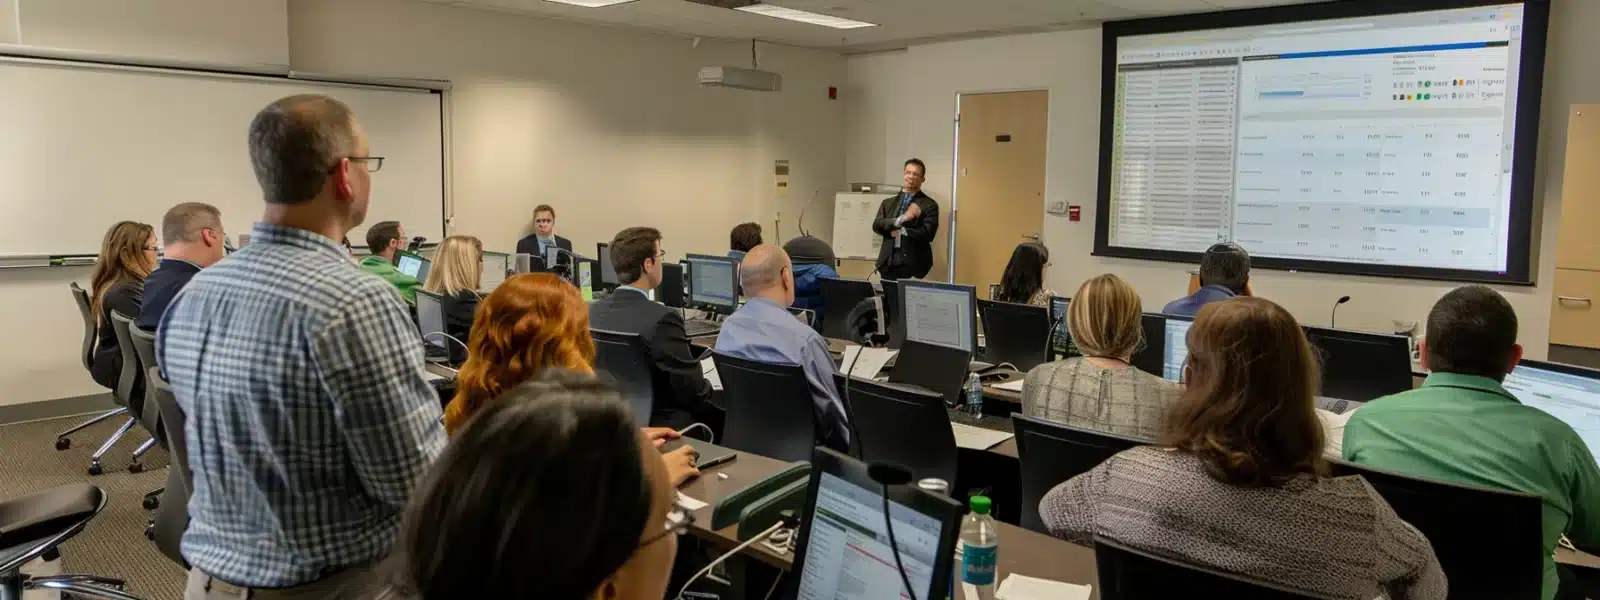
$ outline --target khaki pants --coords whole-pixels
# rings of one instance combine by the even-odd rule
[[[319,580],[298,586],[286,588],[250,588],[231,584],[210,576],[196,569],[190,569],[184,596],[185,600],[360,600],[375,597],[383,587],[375,578],[375,565],[364,565],[344,570]]]

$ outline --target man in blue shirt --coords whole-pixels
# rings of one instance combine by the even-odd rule
[[[789,313],[787,309],[795,299],[795,287],[792,264],[787,254],[775,245],[764,244],[751,249],[741,264],[739,278],[747,298],[747,303],[723,322],[717,341],[716,351],[736,358],[778,364],[799,365],[804,369],[814,399],[818,442],[837,449],[847,449],[850,440],[846,412],[834,383],[835,366],[823,337]]]
[[[1208,248],[1202,257],[1199,275],[1201,288],[1193,294],[1170,302],[1161,311],[1166,314],[1194,317],[1205,304],[1238,296],[1253,296],[1249,281],[1250,259],[1248,254],[1242,247],[1232,243],[1219,243]]]
[[[174,297],[202,269],[219,262],[226,254],[224,243],[226,237],[218,209],[210,204],[186,202],[169,209],[162,221],[162,236],[166,244],[160,264],[143,282],[142,305],[133,325],[147,331],[155,331],[164,313]]]

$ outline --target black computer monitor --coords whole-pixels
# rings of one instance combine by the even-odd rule
[[[684,264],[680,263],[662,263],[662,281],[658,289],[657,298],[663,305],[674,308],[685,308]]]
[[[618,278],[613,266],[608,243],[602,242],[597,244],[597,250],[599,277],[599,286],[595,289],[614,289],[620,285]]]
[[[719,314],[731,314],[738,308],[738,299],[737,262],[728,257],[696,254],[687,254],[683,262],[686,267],[684,276],[685,286],[685,293],[689,307]]]
[[[1589,450],[1600,460],[1600,370],[1542,361],[1522,360],[1505,379],[1503,386],[1525,405],[1540,409],[1571,426],[1584,441]]]
[[[496,252],[482,252],[482,271],[479,284],[479,289],[485,291],[491,291],[495,289],[505,280],[508,273],[511,269],[511,254]]]
[[[1193,323],[1193,319],[1185,316],[1166,315],[1164,324],[1163,347],[1163,362],[1162,377],[1167,380],[1175,382],[1182,382],[1187,359],[1187,338],[1189,330]]]
[[[959,350],[972,354],[978,349],[975,319],[976,296],[974,286],[914,280],[898,281],[899,300],[897,308],[902,309],[898,320],[904,320],[905,341]]]
[[[881,486],[870,477],[866,464],[819,446],[814,452],[806,502],[795,546],[795,559],[787,597],[801,599],[832,598],[905,598],[903,578],[897,565],[895,548],[915,597],[926,600],[946,599],[951,583],[956,542],[965,507],[946,496],[927,492],[913,485]],[[885,493],[895,544],[891,548],[884,508]]]
[[[985,338],[983,361],[994,364],[1008,363],[1018,371],[1025,372],[1049,360],[1051,348],[1051,322],[1048,308],[1030,305],[986,300],[979,300],[978,304]]]
[[[1413,389],[1409,340],[1406,336],[1305,326],[1305,332],[1308,340],[1320,355],[1322,387],[1320,397],[1362,402]]]
[[[895,280],[882,280],[881,284],[883,291],[881,328],[888,337],[886,346],[892,349],[900,349],[906,337],[904,320],[900,316],[903,312],[902,298],[899,292],[899,283]]]
[[[826,337],[845,340],[855,340],[857,332],[853,330],[855,324],[849,322],[849,315],[862,301],[873,297],[875,293],[871,282],[866,280],[825,277],[819,277],[817,281],[823,304],[823,325],[822,334]]]
[[[1068,314],[1071,298],[1062,296],[1053,296],[1050,300],[1049,310],[1051,320],[1054,326],[1051,343],[1052,350],[1055,355],[1064,357],[1074,355],[1068,323]]]
[[[1152,375],[1163,376],[1165,368],[1165,360],[1166,316],[1158,313],[1142,313],[1141,322],[1143,343],[1135,352],[1130,362],[1132,366]]]
[[[442,296],[419,288],[416,292],[416,305],[418,328],[426,347],[444,350],[448,348],[446,341],[442,336],[434,335],[446,333],[446,329]]]
[[[420,281],[424,280],[427,275],[427,267],[431,261],[416,253],[401,250],[396,252],[396,269],[400,272]]]

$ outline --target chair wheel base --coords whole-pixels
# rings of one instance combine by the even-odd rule
[[[59,549],[53,548],[41,554],[40,558],[47,562],[52,562],[58,560],[60,557]]]
[[[138,462],[133,462],[135,463],[130,463],[127,469],[129,473],[137,474],[144,471],[144,466]]]
[[[102,474],[103,470],[102,466],[98,463],[92,463],[87,470],[87,473],[92,476],[97,476]]]
[[[159,498],[153,496],[144,498],[142,505],[145,510],[155,510],[159,508],[160,504]]]
[[[147,525],[146,529],[144,531],[144,536],[148,539],[146,540],[154,541],[155,535],[154,528],[154,524],[152,523]]]
[[[55,443],[55,449],[58,451],[63,451],[71,448],[71,440],[68,438],[58,438]]]

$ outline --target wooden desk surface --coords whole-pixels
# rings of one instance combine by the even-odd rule
[[[1096,566],[1092,549],[1063,541],[1003,523],[998,523],[1000,536],[999,569],[1001,578],[1011,573],[1083,585],[1096,585]],[[690,528],[691,534],[720,548],[731,549],[741,542],[736,537],[736,526],[713,531],[709,526],[713,505],[722,498],[786,467],[788,463],[748,453],[741,453],[735,461],[704,471],[700,477],[680,488],[684,494],[710,504],[695,513],[695,522]],[[793,554],[779,555],[758,543],[745,550],[745,554],[775,567],[787,570],[792,566]],[[728,474],[727,479],[719,478],[718,473]],[[957,597],[963,597],[957,584]]]

